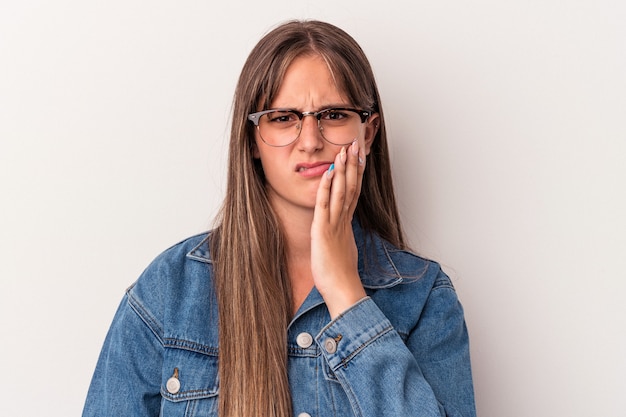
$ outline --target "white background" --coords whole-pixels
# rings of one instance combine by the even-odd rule
[[[0,3],[0,416],[79,416],[101,344],[123,291],[159,252],[187,236],[208,229],[223,195],[226,146],[232,93],[244,59],[257,40],[274,25],[288,18],[320,18],[343,27],[361,43],[375,70],[389,123],[395,179],[402,213],[414,249],[441,262],[454,281],[465,308],[471,339],[478,412],[482,417],[624,416],[626,360],[626,255],[626,126],[626,5],[618,0],[538,1],[327,1],[273,2],[146,1],[24,0]]]

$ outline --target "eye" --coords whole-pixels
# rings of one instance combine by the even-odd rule
[[[270,123],[277,123],[275,124],[284,123],[293,123],[299,120],[296,114],[291,112],[283,111],[272,112],[267,114],[267,118]]]
[[[339,121],[345,119],[349,116],[347,112],[339,110],[334,109],[330,109],[322,113],[321,118],[322,120],[335,121]]]

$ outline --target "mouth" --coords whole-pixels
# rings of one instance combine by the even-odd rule
[[[332,163],[333,162],[317,162],[315,163],[301,163],[297,165],[295,171],[299,174],[305,177],[316,177],[321,175],[327,171]]]

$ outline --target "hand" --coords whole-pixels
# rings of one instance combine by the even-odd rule
[[[311,267],[315,286],[323,297],[333,319],[366,295],[358,274],[358,255],[351,223],[360,193],[363,174],[365,167],[365,155],[358,142],[354,141],[349,147],[343,147],[340,153],[335,157],[334,168],[322,176],[317,193],[315,209],[311,232]]]

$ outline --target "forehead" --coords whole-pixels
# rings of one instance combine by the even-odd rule
[[[286,69],[281,83],[274,98],[271,102],[272,107],[285,107],[306,110],[319,109],[326,106],[341,104],[348,104],[344,93],[339,87],[326,61],[320,55],[306,55],[295,58]]]

